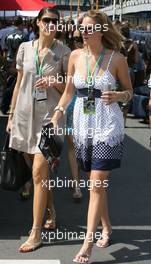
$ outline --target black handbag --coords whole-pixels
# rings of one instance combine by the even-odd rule
[[[55,132],[53,125],[53,123],[50,123],[42,127],[41,138],[40,137],[40,142],[38,146],[50,166],[52,165],[53,161],[60,157],[63,145],[63,141],[60,136],[56,135]]]
[[[0,185],[3,190],[14,191],[16,191],[20,189],[27,181],[29,181],[32,175],[31,171],[26,162],[24,158],[23,153],[13,149],[9,148],[9,135],[7,134],[3,148],[1,152],[0,153]]]

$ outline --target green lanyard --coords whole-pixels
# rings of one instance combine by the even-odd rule
[[[99,71],[100,66],[99,68],[98,65],[101,65],[103,61],[105,53],[105,49],[103,49],[96,62],[92,71],[92,72],[91,74],[90,65],[90,59],[89,50],[87,50],[86,60],[87,64],[87,80],[88,90],[88,94],[93,91],[94,84],[92,84],[92,82],[93,78],[91,78],[96,76],[98,72],[97,72],[96,71],[96,70],[98,66],[98,71]]]
[[[44,55],[42,59],[41,64],[39,64],[39,56],[38,51],[39,41],[38,43],[36,51],[35,56],[36,69],[37,75],[39,75],[41,78],[43,75],[43,65],[44,59],[46,55],[47,54]],[[55,41],[53,41],[50,47],[51,50],[54,46]]]

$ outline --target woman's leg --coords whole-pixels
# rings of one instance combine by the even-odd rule
[[[88,258],[88,257],[85,255],[90,253],[93,245],[93,238],[94,240],[96,230],[101,218],[102,211],[104,207],[105,199],[105,193],[106,191],[104,187],[103,181],[108,178],[109,172],[110,171],[96,171],[92,170],[90,174],[91,187],[90,188],[90,195],[88,212],[87,223],[87,231],[86,238],[80,251],[77,256],[76,255],[75,261],[79,261],[81,263],[87,262]]]
[[[79,181],[79,171],[78,166],[75,155],[75,151],[73,143],[73,137],[70,135],[66,136],[66,137],[68,145],[68,157],[71,171],[73,180]]]
[[[107,192],[108,191],[105,191],[104,198],[104,205],[102,209],[101,218],[101,222],[103,230],[106,231],[110,232],[111,230],[111,225],[109,217],[108,205]]]
[[[25,183],[25,184],[19,191],[20,198],[23,200],[25,200],[29,199],[32,192],[33,186],[33,182],[31,178],[29,181]],[[24,158],[28,167],[31,169],[32,169],[33,157],[35,155],[30,155],[26,153],[22,154],[24,155]]]
[[[47,195],[47,203],[46,207],[49,208],[53,207],[53,203],[54,205],[53,200],[53,192],[52,188],[48,190]]]
[[[56,215],[54,206],[53,197],[53,192],[52,188],[48,190],[47,194],[47,198],[46,213],[46,221],[44,225],[44,228],[48,230],[55,229],[56,227]]]
[[[109,215],[108,204],[107,191],[105,187],[104,200],[104,206],[102,208],[101,215],[101,219],[100,223],[104,231],[110,233],[112,228],[111,229],[111,225]],[[88,177],[90,180],[90,173],[88,173]]]
[[[109,244],[110,235],[112,231],[112,227],[110,222],[108,209],[107,192],[108,191],[105,191],[104,200],[104,205],[102,209],[101,218],[102,234],[102,238],[97,240],[96,246],[97,245],[99,247],[107,247]]]
[[[32,247],[32,245],[34,249],[34,244],[40,241],[41,239],[41,229],[44,213],[46,207],[47,197],[47,187],[48,181],[47,183],[48,177],[48,164],[42,154],[35,154],[34,156],[32,169],[34,186],[34,190],[33,209],[33,225],[32,230],[28,239],[20,248],[21,253],[22,252],[26,252],[31,251]]]
[[[80,199],[82,198],[82,194],[80,189],[78,185],[80,179],[79,178],[79,170],[75,154],[75,151],[73,143],[73,139],[72,135],[70,135],[66,136],[66,137],[68,145],[68,157],[71,171],[72,177],[73,180],[75,184],[73,185],[74,189],[73,196],[74,199]],[[78,188],[75,187],[77,186]]]

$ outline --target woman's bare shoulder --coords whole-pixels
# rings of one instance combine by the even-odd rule
[[[82,56],[84,52],[84,49],[77,49],[72,51],[70,56],[72,57],[70,58],[76,59],[80,57],[78,56]]]
[[[126,59],[123,54],[122,55],[119,51],[115,51],[114,54],[114,62],[117,63],[121,64],[126,61]]]

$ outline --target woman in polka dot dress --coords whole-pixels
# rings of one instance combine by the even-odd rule
[[[87,11],[83,18],[81,27],[85,48],[78,50],[72,52],[69,60],[68,71],[68,79],[65,91],[55,111],[52,121],[56,128],[58,122],[67,106],[71,100],[74,93],[74,86],[77,90],[77,98],[74,109],[74,140],[77,159],[82,169],[86,171],[91,183],[90,192],[90,197],[87,222],[87,233],[82,247],[79,252],[75,257],[73,261],[79,263],[87,263],[89,259],[91,252],[96,229],[101,220],[102,226],[102,239],[97,240],[97,246],[101,247],[105,247],[109,245],[109,236],[112,230],[108,214],[107,197],[106,191],[107,179],[111,170],[120,167],[123,149],[124,129],[124,122],[122,113],[117,102],[128,102],[132,97],[132,88],[128,71],[128,66],[124,57],[117,51],[120,49],[121,37],[114,28],[110,21],[104,13],[100,13],[93,11]],[[124,91],[116,91],[116,80],[119,80],[124,88]],[[97,30],[101,25],[101,29]]]

